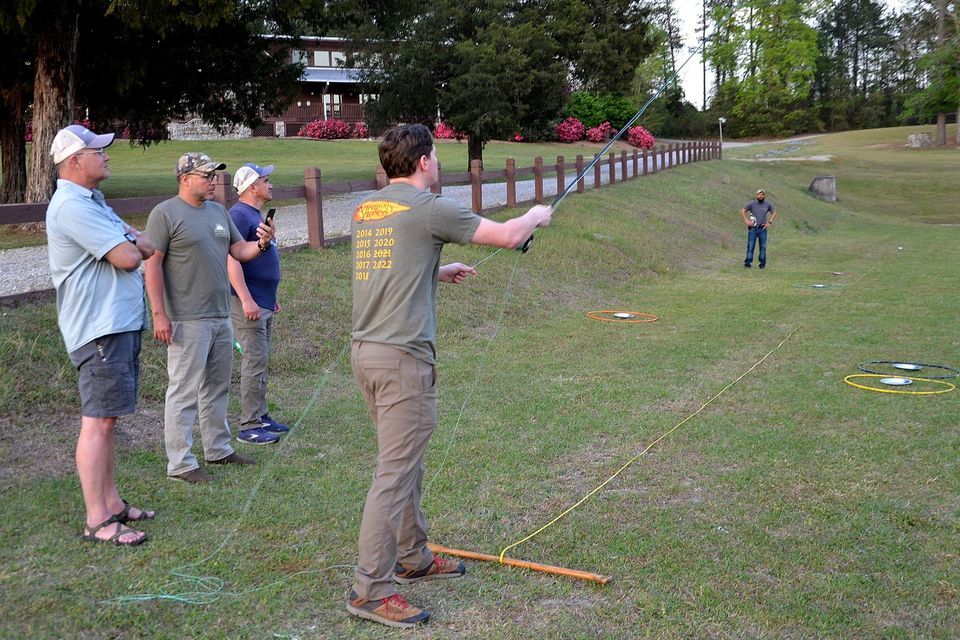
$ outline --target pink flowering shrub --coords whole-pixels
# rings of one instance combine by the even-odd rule
[[[354,125],[353,132],[353,136],[357,138],[368,138],[369,134],[367,126],[364,121],[359,121]]]
[[[524,136],[519,132],[515,132],[515,133],[512,138],[514,142],[521,142],[524,140]]]
[[[643,127],[638,125],[629,129],[627,133],[627,142],[635,146],[645,149],[651,149],[655,143],[655,138],[650,132]]]
[[[349,124],[343,121],[334,119],[328,120],[315,120],[309,123],[300,129],[297,135],[300,137],[306,137],[320,140],[343,139],[350,138],[351,134],[351,128]]]
[[[576,142],[584,138],[584,127],[581,121],[574,117],[569,117],[557,125],[554,130],[557,137],[560,142],[569,143]]]
[[[586,135],[588,140],[592,142],[602,142],[608,139],[612,134],[613,130],[609,122],[605,121],[599,126],[588,129]]]
[[[458,131],[453,127],[444,122],[440,122],[436,127],[433,133],[433,137],[437,139],[451,139],[462,140],[466,137],[463,133]]]

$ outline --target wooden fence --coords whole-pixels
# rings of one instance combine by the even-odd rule
[[[532,176],[534,183],[534,203],[544,203],[544,179],[550,175],[555,175],[558,195],[567,187],[566,180],[581,174],[588,163],[578,154],[573,165],[568,165],[564,156],[558,156],[555,165],[545,165],[540,157],[535,158],[533,166],[517,168],[513,158],[507,159],[504,170],[483,170],[478,161],[473,161],[469,172],[442,174],[433,191],[441,194],[443,186],[471,184],[472,208],[477,213],[496,211],[504,206],[483,207],[483,183],[502,182],[506,191],[506,208],[517,207],[517,180]],[[612,153],[596,162],[593,168],[594,188],[600,188],[604,169],[608,175],[607,185],[613,185],[618,181],[633,179],[692,162],[722,158],[722,148],[717,142],[678,142],[656,146],[650,150],[621,151],[619,155]],[[305,169],[303,186],[274,186],[273,200],[304,200],[306,204],[308,235],[306,246],[317,249],[349,241],[349,236],[324,237],[323,198],[332,196],[379,189],[388,183],[382,167],[378,166],[375,179],[342,181],[323,183],[320,168],[313,167]],[[0,205],[0,224],[19,224],[44,221],[47,203]],[[171,196],[155,196],[117,199],[110,199],[108,203],[120,217],[144,213]],[[236,201],[229,172],[219,172],[214,199],[228,208]],[[585,180],[581,178],[574,189],[580,194],[586,190]],[[286,249],[299,248],[306,245],[297,245]]]

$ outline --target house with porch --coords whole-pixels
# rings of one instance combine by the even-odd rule
[[[288,49],[291,64],[305,64],[297,99],[281,114],[271,114],[264,117],[264,124],[253,131],[254,136],[295,136],[301,127],[315,120],[336,119],[352,124],[364,120],[364,106],[370,96],[360,92],[360,79],[357,71],[347,66],[346,42],[343,38],[327,37],[302,37],[300,48]]]

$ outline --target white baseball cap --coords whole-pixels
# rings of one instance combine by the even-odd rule
[[[265,167],[261,167],[253,163],[247,163],[239,168],[233,180],[233,185],[236,189],[238,194],[241,194],[254,183],[258,179],[272,174],[275,168],[273,164]]]
[[[54,163],[58,164],[75,153],[87,148],[101,149],[109,146],[114,141],[115,133],[97,135],[81,125],[75,124],[61,129],[56,135],[51,146],[51,153]]]

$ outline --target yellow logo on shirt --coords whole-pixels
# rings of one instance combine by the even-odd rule
[[[395,214],[409,210],[412,207],[389,201],[368,201],[358,206],[354,213],[354,220],[358,222],[364,222],[381,220]]]

